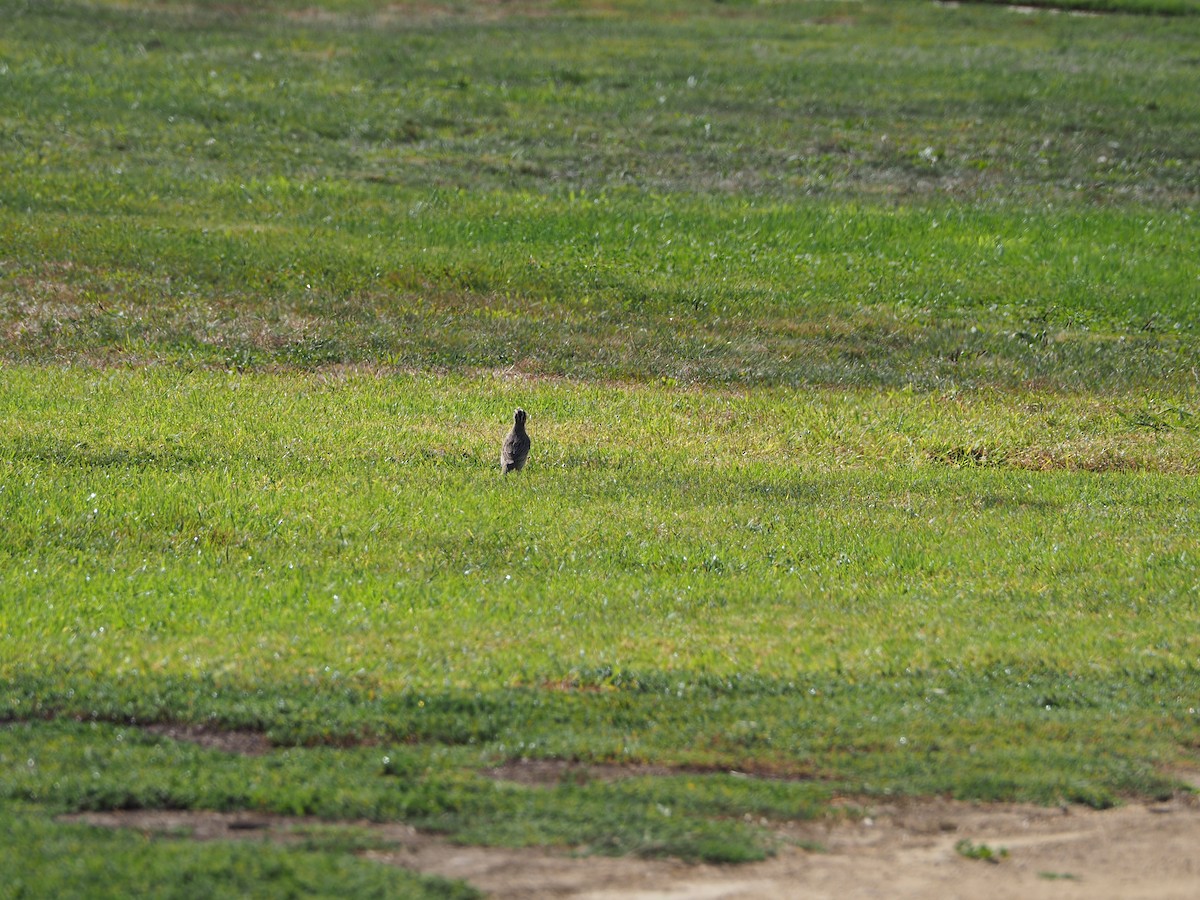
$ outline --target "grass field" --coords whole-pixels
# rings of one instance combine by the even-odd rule
[[[279,2],[258,4],[0,1],[0,615],[0,896],[168,894],[473,896],[473,889],[358,860],[374,838],[334,826],[267,851],[109,833],[54,819],[60,812],[140,808],[242,810],[409,823],[459,840],[740,862],[773,852],[776,823],[899,794],[1106,804],[1170,794],[1200,761],[1200,338],[1195,329],[1200,274],[1200,5],[1188,2],[1070,3],[1097,16],[914,2]],[[527,759],[622,766],[627,776],[528,786],[487,775]],[[519,476],[498,476],[498,448],[516,405],[529,410],[534,455]],[[173,739],[161,726],[265,735],[272,752],[249,756]]]

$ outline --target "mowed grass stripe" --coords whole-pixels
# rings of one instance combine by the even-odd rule
[[[1187,213],[1144,210],[1030,211],[942,205],[878,209],[831,205],[803,208],[687,200],[648,202],[632,194],[577,199],[458,195],[402,212],[380,207],[367,214],[357,191],[341,191],[335,201],[361,218],[358,225],[306,226],[289,211],[288,223],[265,233],[251,224],[182,226],[174,219],[146,232],[135,222],[94,215],[47,216],[43,229],[0,215],[0,235],[16,258],[5,290],[4,355],[11,360],[166,361],[196,366],[312,368],[341,361],[458,369],[512,366],[535,373],[595,378],[669,378],[684,383],[795,384],[944,387],[988,384],[1072,389],[1193,385],[1195,232]]]
[[[436,684],[532,684],[599,671],[668,669],[691,673],[787,675],[842,670],[864,677],[1008,663],[1049,669],[1154,670],[1193,666],[1197,647],[1196,428],[1184,400],[1125,408],[1108,399],[1029,395],[1021,408],[1010,397],[779,391],[742,393],[411,375],[228,376],[218,373],[6,369],[2,494],[6,529],[5,665],[12,675],[32,662],[136,674],[250,670],[277,678],[306,677],[327,666],[387,689]],[[527,472],[501,479],[497,455],[512,407],[528,408],[534,447]]]

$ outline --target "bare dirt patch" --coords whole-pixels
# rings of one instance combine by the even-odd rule
[[[480,770],[480,774],[493,780],[517,783],[527,786],[550,787],[563,783],[584,784],[593,781],[607,782],[628,778],[672,774],[672,770],[664,766],[636,765],[592,764],[556,759],[522,759],[507,762]]]
[[[196,744],[207,749],[212,749],[233,754],[253,756],[265,754],[272,749],[272,745],[266,735],[260,732],[231,730],[227,731],[218,730],[195,725],[169,724],[149,724],[141,727],[145,732],[173,740]]]
[[[1046,808],[1020,804],[969,804],[939,799],[863,805],[869,814],[852,820],[779,824],[780,851],[766,862],[735,866],[691,865],[676,861],[577,856],[543,849],[512,849],[460,846],[401,824],[346,823],[369,831],[388,847],[362,854],[378,862],[468,881],[496,898],[573,898],[580,900],[669,900],[676,898],[866,898],[982,897],[993,898],[1193,898],[1200,885],[1200,802],[1182,795],[1170,802],[1132,805],[1105,811],[1076,807]],[[249,813],[123,811],[72,815],[64,819],[106,827],[132,827],[147,833],[186,834],[195,839],[297,840],[308,829],[329,826],[316,820]],[[997,864],[966,858],[955,849],[963,839],[1008,854]]]
[[[481,775],[499,781],[507,781],[529,786],[552,786],[562,783],[585,784],[592,781],[608,782],[641,777],[725,774],[730,776],[779,781],[812,781],[821,777],[812,771],[776,767],[759,763],[749,765],[742,771],[719,766],[677,765],[588,763],[561,759],[536,759],[520,758],[479,770]]]

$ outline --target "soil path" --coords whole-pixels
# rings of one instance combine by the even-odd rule
[[[870,816],[856,821],[787,824],[778,828],[782,844],[777,855],[764,862],[737,866],[689,865],[677,861],[573,856],[536,849],[519,850],[458,846],[401,825],[353,824],[373,831],[394,848],[363,854],[380,862],[467,881],[501,900],[559,900],[776,900],[802,898],[1041,898],[1189,898],[1200,898],[1200,801],[1183,795],[1169,802],[1131,805],[1107,811],[1008,804],[978,805],[939,800],[910,801],[872,808]],[[194,839],[296,840],[317,821],[246,813],[127,811],[76,815],[66,818],[101,826],[134,828],[149,832],[189,832]],[[963,840],[1008,853],[998,864],[965,858],[955,848]]]

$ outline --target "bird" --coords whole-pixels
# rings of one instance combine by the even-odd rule
[[[512,429],[505,438],[501,453],[501,473],[522,469],[529,455],[531,442],[525,427],[527,414],[525,410],[517,408],[514,414],[514,420]]]

